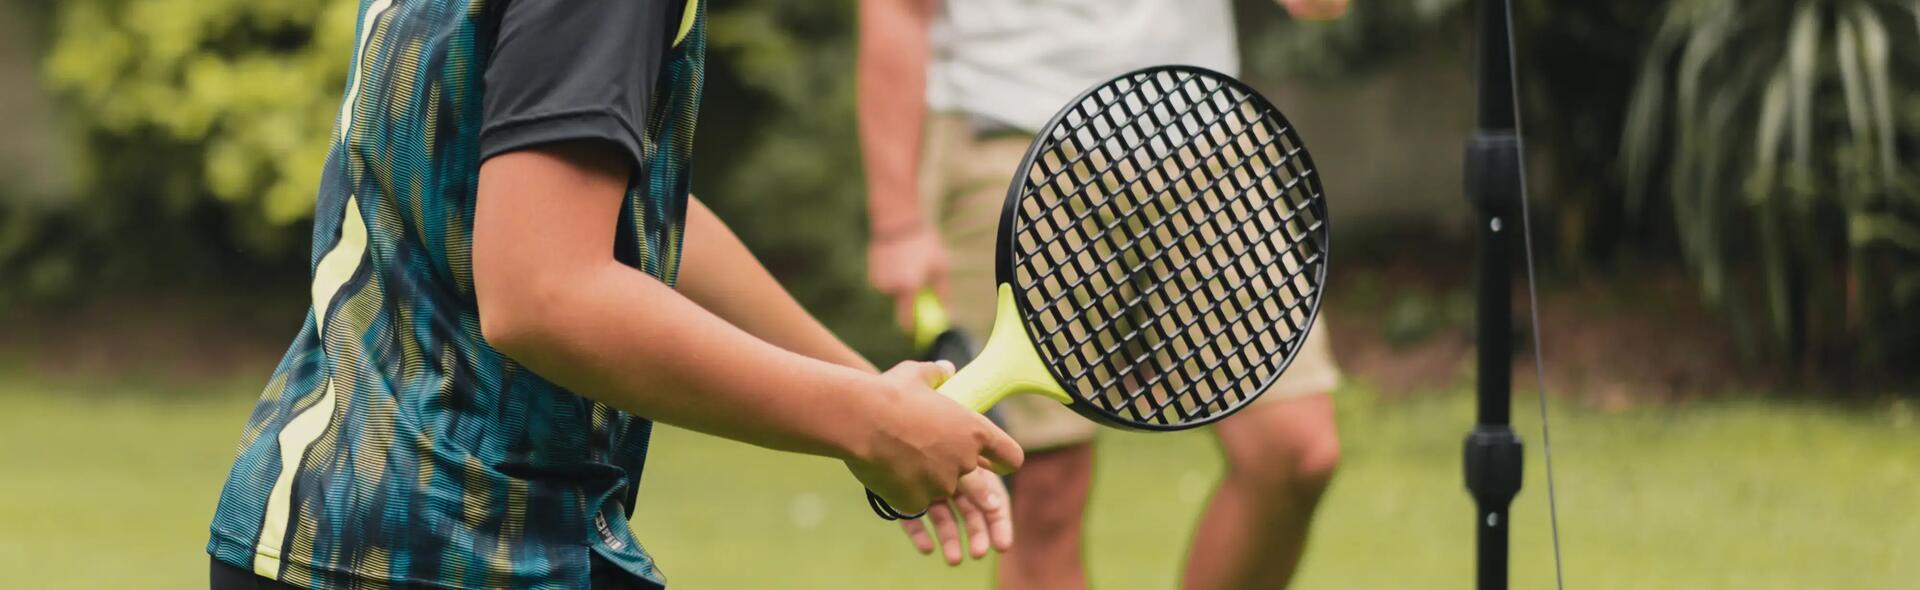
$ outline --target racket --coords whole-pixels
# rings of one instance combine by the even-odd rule
[[[937,388],[940,393],[976,411],[985,411],[1009,395],[1029,394],[1049,397],[1099,424],[1131,430],[1172,431],[1199,427],[1227,417],[1250,404],[1286,370],[1305,341],[1319,309],[1329,254],[1328,214],[1317,170],[1296,130],[1270,102],[1237,79],[1192,66],[1157,66],[1124,74],[1088,89],[1058,112],[1030,144],[1003,206],[996,244],[997,305],[993,328],[977,358]],[[869,503],[883,519],[915,518],[898,512],[870,491]]]

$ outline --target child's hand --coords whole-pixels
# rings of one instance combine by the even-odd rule
[[[1024,461],[1020,446],[986,418],[935,392],[931,386],[947,379],[955,369],[945,361],[935,363],[903,362],[880,376],[884,396],[875,415],[868,417],[873,426],[871,441],[846,463],[851,472],[864,484],[901,513],[916,513],[932,504],[954,496],[963,476],[983,467],[998,472],[1011,472]]]
[[[937,541],[944,558],[949,565],[959,565],[963,560],[956,519],[964,525],[970,553],[974,559],[984,558],[990,548],[1003,553],[1011,548],[1014,534],[1009,497],[1003,481],[992,471],[978,469],[961,478],[958,491],[950,502],[939,502],[929,508],[926,518],[902,521],[902,526],[921,554],[931,554]]]

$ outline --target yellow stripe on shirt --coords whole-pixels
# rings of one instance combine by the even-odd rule
[[[695,22],[700,0],[687,0],[682,14],[682,18],[680,23],[674,40],[673,45],[677,46],[688,36],[692,29]]]

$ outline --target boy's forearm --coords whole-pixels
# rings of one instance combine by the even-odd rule
[[[609,263],[565,289],[549,291],[542,313],[522,320],[534,327],[510,339],[510,356],[545,377],[599,401],[661,422],[769,448],[846,459],[863,455],[870,421],[860,417],[880,403],[871,373],[810,358],[763,342],[686,299],[653,278],[619,263]]]
[[[847,346],[807,312],[764,268],[745,246],[711,211],[697,200],[691,200],[687,217],[678,290],[699,305],[752,335],[790,351],[816,359],[869,372],[878,371],[871,363]],[[706,269],[730,269],[726,272],[705,272]]]
[[[936,0],[860,0],[857,79],[858,120],[868,191],[870,221],[874,234],[881,237],[911,229],[925,222],[917,193],[917,170],[926,108],[925,103],[926,70],[930,54],[930,26]]]

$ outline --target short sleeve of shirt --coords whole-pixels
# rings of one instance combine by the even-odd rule
[[[677,2],[670,0],[508,0],[499,17],[495,47],[485,71],[480,153],[481,159],[546,143],[576,140],[605,140],[621,147],[636,164],[644,160],[642,148],[650,100],[671,39],[670,21],[677,20]]]

